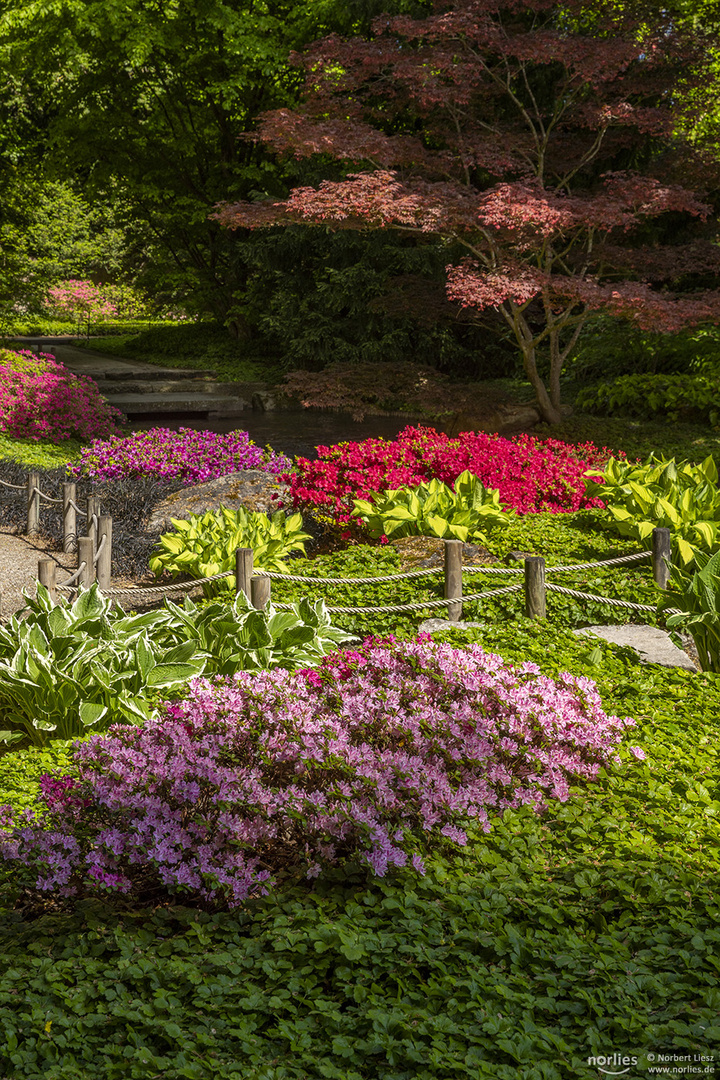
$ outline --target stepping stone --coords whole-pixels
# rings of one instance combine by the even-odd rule
[[[694,672],[698,670],[697,666],[683,650],[674,645],[668,633],[654,626],[626,624],[624,625],[600,625],[584,627],[573,631],[576,636],[597,636],[609,642],[629,647],[635,650],[643,663],[652,663],[669,667],[678,667]]]

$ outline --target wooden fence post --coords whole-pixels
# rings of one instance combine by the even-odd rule
[[[242,590],[249,601],[251,598],[251,582],[253,574],[253,548],[238,548],[235,554],[235,569],[236,585],[235,590],[237,596]]]
[[[463,543],[459,540],[444,540],[445,597],[451,601],[448,605],[448,620],[455,622],[460,620],[462,616],[462,555]]]
[[[106,591],[110,588],[112,555],[112,517],[108,515],[103,515],[99,517],[98,544],[96,551],[98,555],[96,567],[96,575],[100,591]]]
[[[78,584],[82,586],[86,590],[90,588],[95,579],[95,568],[94,561],[95,545],[92,537],[88,536],[78,538],[78,567],[84,562],[85,566],[80,576]]]
[[[94,550],[96,550],[98,542],[98,525],[100,514],[100,501],[98,497],[94,496],[88,496],[87,505],[87,527],[86,536],[93,540]],[[93,523],[93,516],[98,520]]]
[[[270,601],[271,597],[271,579],[267,577],[253,576],[251,580],[251,600],[253,607],[263,611]]]
[[[652,560],[654,580],[661,589],[666,590],[670,574],[670,569],[672,557],[671,550],[671,534],[669,528],[654,528],[652,535]]]
[[[51,558],[44,558],[39,560],[38,565],[38,582],[48,590],[52,603],[57,603],[56,576],[56,566],[55,561]]]
[[[63,552],[74,552],[77,547],[77,526],[75,505],[76,497],[76,484],[72,482],[63,482],[62,487],[63,513]]]
[[[40,494],[34,489],[39,489],[40,481],[40,474],[37,472],[29,472],[27,483],[27,513],[26,534],[30,535],[38,533],[40,513]]]
[[[545,558],[540,557],[526,557],[524,561],[525,571],[524,583],[525,587],[525,597],[526,615],[531,618],[546,618]]]

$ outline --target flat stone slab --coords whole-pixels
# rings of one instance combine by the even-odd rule
[[[679,667],[693,672],[698,670],[695,664],[685,652],[673,644],[668,633],[654,626],[627,624],[623,625],[598,625],[581,628],[573,631],[576,636],[597,636],[609,642],[632,648],[636,651],[644,663],[652,663],[670,667]]]
[[[107,402],[127,415],[157,413],[208,413],[220,411],[227,415],[235,415],[243,412],[249,405],[247,400],[228,395],[218,394],[195,394],[191,391],[187,393],[165,393],[109,394],[104,397]]]

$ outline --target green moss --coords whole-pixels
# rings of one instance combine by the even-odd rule
[[[51,469],[79,459],[82,443],[75,439],[66,440],[58,444],[43,440],[19,439],[0,433],[0,459],[6,459],[27,466]]]

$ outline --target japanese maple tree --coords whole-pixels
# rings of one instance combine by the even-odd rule
[[[699,79],[703,68],[703,41],[683,36],[663,8],[647,27],[614,4],[555,3],[550,0],[459,0],[438,4],[430,17],[386,16],[376,20],[372,39],[330,37],[316,43],[295,61],[306,70],[303,108],[270,112],[260,117],[258,137],[278,152],[302,158],[320,154],[342,163],[343,177],[292,190],[286,200],[224,205],[216,215],[225,226],[258,228],[296,222],[348,229],[398,229],[433,236],[448,244],[447,295],[466,309],[497,308],[513,333],[544,419],[554,423],[560,419],[560,373],[590,312],[603,309],[650,329],[670,332],[720,316],[720,291],[706,288],[720,264],[720,248],[693,230],[711,214],[698,183],[679,183],[678,161],[689,166],[677,134],[675,90],[692,70]],[[700,273],[704,289],[692,288]]]

